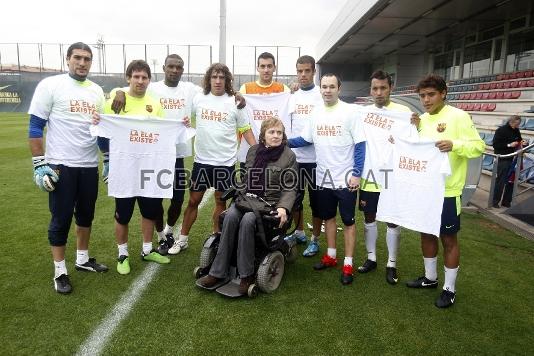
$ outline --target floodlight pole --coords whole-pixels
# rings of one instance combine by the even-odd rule
[[[219,62],[221,63],[225,63],[226,61],[226,0],[220,0],[220,22],[219,45]]]

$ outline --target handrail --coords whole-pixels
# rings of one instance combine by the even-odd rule
[[[515,203],[516,197],[521,193],[518,193],[519,176],[521,172],[521,167],[523,160],[523,153],[528,150],[534,147],[534,143],[522,148],[521,149],[509,154],[503,155],[491,153],[484,153],[495,158],[493,165],[491,181],[487,207],[490,208],[493,206],[493,199],[495,186],[496,182],[497,168],[499,159],[503,158],[507,158],[511,157],[518,156],[518,160],[515,169],[514,184],[513,189],[512,204]]]

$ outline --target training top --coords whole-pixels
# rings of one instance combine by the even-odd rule
[[[485,151],[485,143],[480,137],[468,113],[449,105],[445,105],[438,113],[434,114],[425,113],[420,116],[419,134],[421,138],[426,138],[437,141],[442,140],[452,140],[453,144],[452,152],[448,152],[451,170],[451,174],[446,181],[445,197],[455,197],[461,195],[465,182],[467,170],[468,159],[478,157]]]
[[[248,82],[243,84],[239,89],[240,93],[245,94],[270,94],[284,92],[290,92],[290,89],[284,84],[279,82],[273,81],[268,85],[261,85],[258,80],[254,82]]]
[[[418,142],[412,142],[397,137],[390,156],[390,161],[388,165],[393,167],[393,172],[388,174],[388,180],[381,191],[377,209],[377,220],[399,225],[415,231],[439,236],[446,178],[450,173],[448,155],[435,147],[435,142],[427,140]]]
[[[363,127],[366,138],[366,155],[363,174],[362,173],[361,189],[368,192],[380,192],[380,182],[384,177],[384,172],[380,170],[378,163],[383,157],[388,156],[392,145],[389,141],[390,136],[394,138],[399,137],[414,140],[418,140],[417,128],[411,124],[411,110],[406,106],[390,102],[389,105],[379,108],[374,105],[363,107],[362,112]]]
[[[267,95],[259,95],[255,94],[251,95],[243,95],[247,104],[244,109],[254,136],[257,142],[259,142],[259,135],[261,130],[261,126],[264,120],[274,117],[280,119],[283,123],[287,132],[289,125],[290,127],[289,112],[289,100],[292,94],[283,92]],[[246,141],[244,137],[241,137],[238,155],[238,160],[244,163],[250,146]]]
[[[307,120],[309,120],[314,107],[324,106],[318,85],[311,88],[313,89],[307,90],[301,89],[292,94],[289,103],[289,110],[290,114],[289,127],[286,127],[286,133],[289,138],[299,137],[306,125]],[[304,146],[306,147],[292,148],[292,149],[296,156],[297,163],[315,163],[316,159],[314,146]]]
[[[339,101],[333,106],[326,106],[324,105],[314,108],[310,120],[306,123],[306,127],[303,131],[301,137],[306,141],[314,144],[317,161],[316,180],[316,186],[325,187],[331,189],[342,189],[348,187],[348,182],[353,172],[354,160],[354,145],[365,140],[364,134],[358,114],[353,105]]]
[[[105,100],[101,87],[87,79],[82,82],[73,79],[66,73],[45,78],[37,86],[32,99],[28,113],[34,115],[47,121],[48,127],[46,137],[45,157],[49,163],[60,164],[71,167],[98,167],[98,150],[96,137],[92,137],[89,131],[91,125],[93,112],[102,112]]]
[[[177,141],[185,141],[185,137],[178,134],[179,126],[175,120],[163,120],[159,118],[149,118],[112,115],[102,115],[100,124],[91,126],[91,133],[95,136],[110,138],[109,162],[108,195],[117,198],[140,197],[163,198],[172,198],[173,191],[175,156],[175,146]]]
[[[244,128],[248,126],[248,120],[243,110],[237,109],[234,96],[231,96],[225,93],[221,96],[215,96],[210,93],[206,95],[202,93],[196,95],[193,101],[193,111],[196,118],[196,136],[194,145],[195,149],[195,162],[216,166],[224,166],[228,167],[234,165],[236,161],[238,142],[236,132],[239,128]]]

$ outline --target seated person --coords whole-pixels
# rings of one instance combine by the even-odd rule
[[[260,143],[251,147],[248,152],[245,166],[247,170],[243,181],[245,185],[242,189],[249,193],[254,194],[276,207],[277,216],[280,220],[280,228],[287,220],[287,216],[291,210],[296,198],[296,188],[297,167],[295,154],[286,145],[287,139],[282,121],[276,118],[269,118],[262,123],[259,138]],[[239,290],[240,294],[246,294],[255,277],[255,245],[256,217],[253,212],[243,213],[232,204],[228,210],[224,219],[218,251],[208,275],[201,278],[200,283],[207,288],[212,287],[222,279],[228,278],[230,263],[234,249],[237,231],[237,268],[241,279]]]

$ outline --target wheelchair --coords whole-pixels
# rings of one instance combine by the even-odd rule
[[[263,229],[265,233],[265,242],[256,231],[255,237],[255,276],[254,281],[249,287],[247,293],[248,297],[255,298],[260,290],[265,293],[272,293],[278,288],[283,277],[286,262],[293,263],[296,259],[298,254],[295,244],[289,244],[284,238],[288,235],[287,231],[290,227],[292,221],[290,213],[286,222],[281,228],[279,227],[280,219],[275,216],[276,211],[272,214],[262,216]],[[201,285],[198,280],[209,273],[212,264],[216,256],[221,236],[220,232],[209,235],[205,240],[200,254],[199,265],[193,271],[197,286],[204,289],[214,290],[220,294],[233,298],[243,296],[238,291],[240,280],[236,262],[237,250],[237,243],[232,254],[229,277],[209,289]],[[226,211],[219,216],[219,225],[221,231]]]

